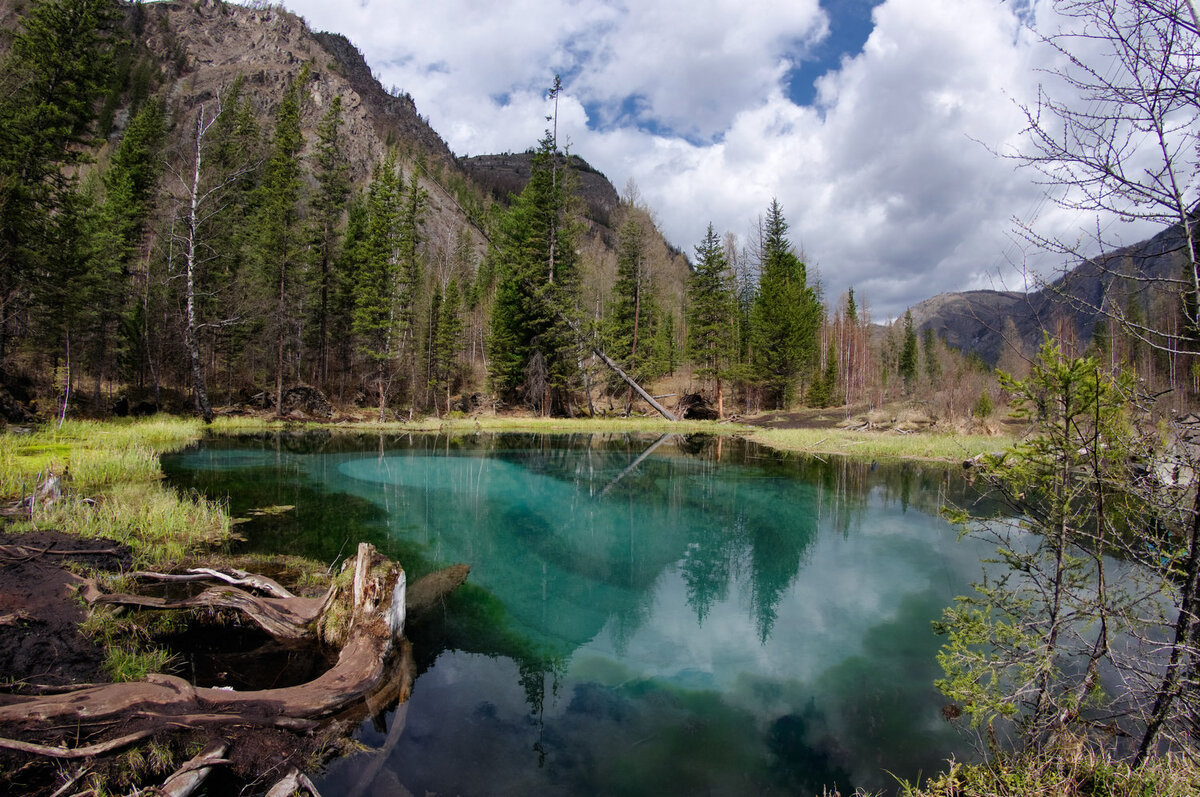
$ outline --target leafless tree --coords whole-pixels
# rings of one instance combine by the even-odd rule
[[[1196,236],[1200,118],[1200,56],[1194,0],[1057,0],[1054,7],[1068,24],[1061,31],[1043,35],[1043,41],[1061,56],[1063,67],[1049,71],[1034,103],[1023,107],[1029,148],[1010,157],[1039,172],[1055,202],[1065,209],[1096,215],[1095,228],[1088,234],[1066,240],[1038,231],[1031,222],[1019,225],[1020,234],[1039,248],[1063,255],[1072,266],[1089,250],[1107,253],[1090,259],[1106,287],[1098,299],[1059,283],[1063,297],[1085,311],[1114,317],[1128,334],[1167,353],[1192,354],[1198,352],[1196,299],[1179,303],[1186,322],[1175,327],[1126,312],[1130,304],[1112,292],[1132,289],[1145,307],[1153,295],[1165,293],[1175,300],[1200,295],[1200,274],[1196,260]],[[1146,259],[1121,248],[1107,232],[1113,219],[1147,221],[1179,229],[1173,253],[1180,266],[1176,274],[1149,273]]]
[[[1044,34],[1041,39],[1059,55],[1063,66],[1049,71],[1034,103],[1024,107],[1029,148],[1010,157],[1040,173],[1060,207],[1095,215],[1095,228],[1082,239],[1063,240],[1022,224],[1020,234],[1042,249],[1063,255],[1070,266],[1080,261],[1085,250],[1110,253],[1090,258],[1091,271],[1105,287],[1099,294],[1079,291],[1063,281],[1055,286],[1078,309],[1113,320],[1129,336],[1171,358],[1200,355],[1200,266],[1197,262],[1197,215],[1200,196],[1200,22],[1194,0],[1056,0],[1053,6],[1065,23],[1061,31]],[[1194,721],[1198,701],[1196,675],[1200,659],[1200,495],[1194,475],[1182,481],[1148,478],[1140,495],[1160,536],[1140,538],[1139,547],[1126,550],[1126,559],[1159,576],[1169,604],[1157,642],[1159,654],[1142,669],[1144,731],[1137,745],[1136,762],[1140,764],[1167,738],[1184,739]],[[1106,232],[1111,219],[1150,221],[1177,230],[1168,251],[1152,253],[1155,261],[1167,254],[1179,268],[1168,273],[1150,271],[1151,257],[1117,247]],[[1176,427],[1175,470],[1198,474],[1197,447],[1188,441],[1194,431]],[[1174,321],[1159,313],[1128,312],[1133,305],[1156,308],[1177,307]]]

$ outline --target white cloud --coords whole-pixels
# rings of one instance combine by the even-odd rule
[[[1042,189],[987,148],[1009,151],[1018,143],[1023,120],[1014,102],[1030,99],[1039,77],[1034,68],[1051,55],[1021,24],[1032,11],[1026,4],[996,0],[887,0],[874,11],[875,27],[862,50],[820,78],[815,105],[801,108],[787,97],[787,74],[829,30],[829,19],[815,0],[747,4],[738,0],[618,2],[595,0],[530,0],[484,5],[466,1],[384,3],[367,0],[286,0],[316,28],[342,32],[358,45],[385,85],[411,92],[419,108],[459,155],[523,150],[536,143],[545,126],[544,92],[556,72],[567,84],[559,109],[560,137],[620,187],[633,177],[673,243],[690,252],[711,220],[718,229],[744,233],[774,197],[782,203],[796,244],[818,265],[830,296],[851,285],[872,304],[876,317],[891,316],[936,292],[988,285],[1008,260],[1022,257],[1010,240],[1011,217],[1026,217],[1037,208]],[[1064,230],[1077,220],[1043,208],[1043,219]],[[1038,2],[1039,25],[1048,25],[1046,2]]]

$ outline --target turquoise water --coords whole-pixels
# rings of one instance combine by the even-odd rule
[[[398,783],[414,794],[821,794],[822,787],[888,789],[894,779],[940,770],[950,754],[969,754],[957,732],[942,719],[931,621],[979,574],[980,545],[963,540],[936,514],[942,500],[966,501],[966,488],[952,471],[929,466],[888,466],[780,455],[740,441],[698,437],[577,436],[353,437],[309,435],[214,440],[163,463],[173,483],[228,498],[234,513],[252,516],[240,529],[250,550],[299,553],[333,562],[365,538],[402,562],[412,577],[456,561],[472,565],[469,585],[454,595],[442,616],[410,631],[421,671],[407,707],[360,729],[360,740],[376,751],[336,760],[318,783],[324,794],[393,794]],[[289,506],[253,516],[252,509]]]

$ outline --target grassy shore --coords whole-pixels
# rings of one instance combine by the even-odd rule
[[[151,419],[132,421],[69,421],[60,428],[50,423],[28,434],[7,433],[0,435],[0,496],[13,500],[29,495],[49,473],[58,476],[64,483],[64,498],[48,506],[36,506],[30,520],[9,520],[5,529],[15,532],[44,527],[84,537],[107,537],[132,546],[136,566],[143,567],[180,559],[188,553],[223,542],[229,535],[230,519],[223,507],[199,496],[180,495],[162,487],[159,455],[190,445],[204,434],[203,424],[196,420],[159,416]]]
[[[11,500],[28,496],[49,472],[65,481],[67,497],[50,507],[39,507],[30,521],[8,521],[9,531],[43,526],[86,537],[105,536],[131,545],[139,567],[174,561],[227,540],[231,522],[224,508],[198,496],[181,495],[161,487],[160,455],[189,445],[207,433],[232,434],[308,428],[359,433],[482,432],[695,434],[702,433],[740,436],[776,449],[819,455],[845,455],[860,458],[912,458],[954,461],[1006,447],[1012,441],[993,437],[923,433],[849,432],[836,429],[767,429],[741,424],[691,421],[671,422],[659,418],[555,419],[488,416],[477,418],[427,418],[405,423],[318,424],[281,421],[255,417],[221,418],[208,429],[196,419],[161,416],[141,420],[69,421],[60,428],[50,423],[30,433],[0,433],[0,497]]]
[[[830,428],[793,429],[765,428],[747,424],[704,421],[670,421],[657,417],[577,419],[497,416],[483,416],[476,418],[425,418],[407,422],[378,423],[367,421],[345,424],[306,423],[298,426],[317,429],[343,429],[359,432],[518,432],[564,434],[593,432],[659,434],[714,434],[739,436],[779,450],[824,455],[840,455],[869,459],[889,458],[958,461],[980,454],[1004,450],[1015,442],[1013,438],[978,434],[969,435],[940,432],[901,433],[894,431],[864,432]],[[221,419],[213,426],[216,433],[250,432],[282,427],[295,428],[297,423],[246,417]]]
[[[982,452],[1001,450],[1014,442],[1007,438],[926,433],[850,432],[834,429],[765,429],[748,425],[704,422],[673,423],[653,418],[582,420],[495,417],[475,419],[425,419],[410,423],[301,424],[258,418],[221,418],[208,430],[198,420],[159,416],[146,420],[72,421],[61,426],[47,425],[29,433],[0,433],[0,498],[16,499],[29,494],[45,475],[52,472],[67,479],[67,497],[52,507],[39,507],[30,520],[6,518],[2,528],[15,533],[36,526],[87,536],[106,536],[131,545],[137,567],[156,567],[210,550],[230,537],[230,518],[225,507],[195,495],[182,495],[163,487],[159,455],[186,447],[207,433],[232,434],[308,428],[356,433],[477,432],[589,433],[594,432],[735,434],[777,449],[819,455],[846,455],[858,458],[913,458],[958,461]],[[955,764],[920,785],[900,783],[901,793],[909,797],[1014,797],[1033,794],[1072,797],[1102,793],[1114,795],[1179,795],[1197,793],[1200,780],[1193,763],[1170,757],[1155,759],[1141,772],[1094,756],[1056,752],[1039,756],[999,757],[985,764]],[[154,650],[144,651],[128,642],[136,631],[106,626],[92,631],[98,637],[113,640],[108,646],[132,659],[132,664],[108,663],[118,680],[141,677],[147,669],[162,668]]]

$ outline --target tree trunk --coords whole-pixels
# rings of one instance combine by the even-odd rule
[[[1193,652],[1197,627],[1200,598],[1200,490],[1198,490],[1192,507],[1193,517],[1189,528],[1188,551],[1175,628],[1175,634],[1168,663],[1156,696],[1155,702],[1134,762],[1134,767],[1140,767],[1154,749],[1158,736],[1170,717],[1172,704],[1180,695],[1180,683]]]
[[[212,423],[213,413],[205,384],[197,334],[198,327],[195,305],[195,273],[197,265],[197,240],[199,220],[199,190],[202,161],[202,141],[207,128],[204,122],[204,112],[202,104],[197,110],[193,171],[190,189],[190,201],[187,228],[185,263],[185,296],[186,314],[185,343],[188,350],[191,378],[196,408],[206,424]]]
[[[85,594],[90,603],[114,603],[156,608],[205,606],[237,609],[280,636],[316,636],[339,651],[336,665],[312,681],[293,687],[237,692],[193,686],[179,677],[155,674],[140,682],[91,686],[60,694],[15,697],[0,708],[0,724],[19,730],[25,740],[0,739],[0,747],[62,758],[91,754],[95,750],[64,747],[64,740],[93,737],[118,726],[123,735],[101,743],[107,753],[164,730],[245,725],[311,731],[323,721],[357,705],[379,706],[372,695],[384,701],[406,697],[416,673],[409,646],[402,636],[407,616],[425,613],[465,580],[469,568],[461,564],[418,580],[409,595],[403,570],[362,542],[355,559],[348,563],[323,599],[259,597],[230,585],[210,589],[197,598],[174,603],[140,596],[101,596],[93,586]],[[253,585],[278,594],[269,580]],[[236,580],[245,583],[244,574],[234,574]],[[30,737],[49,744],[27,742]]]

